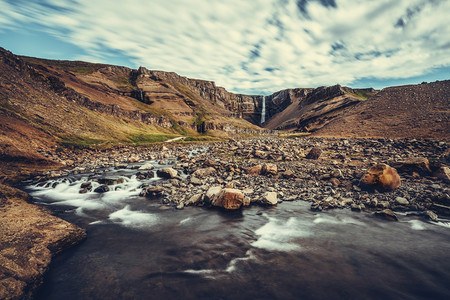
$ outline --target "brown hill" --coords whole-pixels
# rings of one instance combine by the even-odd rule
[[[342,87],[338,85],[327,87],[321,87],[314,89],[297,89],[289,90],[290,104],[283,110],[272,117],[269,121],[264,124],[264,127],[271,129],[293,129],[307,132],[316,130],[322,127],[332,120],[340,115],[344,109],[355,105],[378,92],[372,89],[356,90],[346,87]]]
[[[399,138],[450,138],[450,80],[429,83],[385,88],[373,97],[350,108],[325,126],[314,133],[318,136],[353,137],[376,137]]]

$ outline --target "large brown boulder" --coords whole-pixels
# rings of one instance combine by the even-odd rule
[[[322,154],[322,150],[318,147],[313,147],[315,148],[312,148],[306,156],[307,159],[312,159],[316,160],[319,159],[320,155]]]
[[[241,191],[237,189],[225,188],[226,189],[222,189],[215,199],[212,200],[211,204],[214,206],[221,207],[228,210],[234,210],[239,209],[243,205],[244,199],[244,195]]]
[[[361,178],[360,183],[364,186],[368,188],[373,188],[385,190],[392,190],[397,188],[401,186],[401,181],[400,177],[395,169],[385,164],[378,164],[371,167]]]
[[[247,174],[252,175],[260,175],[262,171],[262,167],[261,165],[258,165],[251,167],[248,169],[247,170]]]
[[[178,172],[172,168],[164,168],[157,171],[157,174],[159,177],[168,179],[175,178],[178,174]]]

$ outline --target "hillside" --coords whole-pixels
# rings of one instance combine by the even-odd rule
[[[356,90],[346,87],[342,87],[338,85],[327,87],[321,87],[314,89],[298,89],[286,90],[285,95],[289,97],[289,104],[285,108],[274,115],[269,121],[264,124],[264,127],[271,129],[279,129],[298,130],[307,132],[316,130],[322,127],[333,119],[339,116],[343,110],[356,104],[368,98],[377,93],[377,91],[370,89],[362,89]]]
[[[350,108],[344,113],[322,128],[316,131],[314,135],[321,136],[348,137],[374,137],[397,138],[425,138],[446,139],[450,138],[450,80],[429,83],[385,88],[373,97]]]
[[[109,143],[138,144],[165,140],[182,135],[202,139],[198,134],[208,132],[212,135],[222,136],[231,133],[258,132],[260,128],[236,116],[245,114],[243,96],[226,92],[223,88],[213,88],[224,96],[215,102],[204,91],[212,92],[204,87],[215,83],[184,78],[173,73],[150,71],[143,68],[136,70],[114,66],[81,62],[56,61],[17,56],[8,51],[0,48],[0,156],[2,161],[20,160],[25,161],[46,161],[42,153],[53,152],[60,145],[78,146]],[[253,113],[256,103],[247,110]],[[231,99],[241,100],[236,105]]]

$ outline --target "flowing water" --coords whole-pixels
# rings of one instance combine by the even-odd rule
[[[266,110],[266,96],[263,96],[262,106],[261,115],[261,122],[259,123],[263,124],[265,122]]]
[[[266,208],[255,206],[237,212],[226,212],[215,209],[188,207],[182,210],[165,209],[159,200],[151,200],[138,196],[143,182],[136,179],[136,169],[105,169],[97,174],[71,176],[50,182],[46,186],[30,185],[25,188],[33,197],[35,202],[50,208],[59,216],[87,229],[88,237],[84,242],[56,257],[37,299],[306,299],[450,299],[450,223],[445,220],[429,222],[407,214],[400,215],[400,222],[390,222],[374,218],[368,214],[339,210],[317,213],[309,210],[309,203],[301,201],[280,203],[277,207]],[[125,182],[111,186],[111,191],[101,194],[92,192],[79,194],[81,184],[91,179],[105,177],[123,177]],[[148,185],[162,182],[159,178],[147,179]]]

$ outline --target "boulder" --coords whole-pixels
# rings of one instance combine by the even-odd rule
[[[373,188],[387,190],[392,190],[397,188],[401,186],[401,181],[400,177],[395,169],[385,164],[378,164],[371,167],[361,178],[360,183],[364,186],[368,188]]]
[[[315,148],[312,148],[306,156],[307,159],[312,159],[316,160],[319,159],[320,155],[322,154],[322,150],[318,147],[313,147]]]
[[[157,197],[162,195],[164,191],[164,188],[160,186],[156,186],[152,187],[149,187],[141,191],[140,196],[145,197]]]
[[[403,205],[408,205],[409,203],[409,202],[406,198],[402,197],[396,197],[395,200],[396,204]]]
[[[203,194],[201,193],[199,193],[192,196],[185,202],[185,206],[191,205],[195,205],[199,203],[203,200]]]
[[[254,153],[253,153],[256,158],[264,159],[266,158],[268,154],[264,151],[259,150],[255,150]]]
[[[248,169],[247,170],[247,174],[252,175],[260,175],[262,171],[262,167],[261,165],[257,165],[252,167]]]
[[[433,177],[434,176],[438,178],[443,180],[444,182],[449,183],[450,183],[450,168],[445,166],[441,166],[433,173]]]
[[[99,184],[106,185],[113,185],[120,184],[124,182],[124,179],[122,178],[99,178],[98,181]]]
[[[139,166],[139,170],[151,170],[155,167],[150,163],[147,163],[145,164],[140,167]]]
[[[276,164],[270,163],[267,163],[263,164],[261,172],[262,174],[267,175],[271,174],[272,175],[276,175],[278,173],[278,169]]]
[[[392,210],[388,209],[383,209],[385,210],[378,211],[374,213],[374,216],[385,219],[385,220],[394,221],[398,221],[398,217],[397,216]]]
[[[193,177],[202,178],[209,176],[215,173],[216,173],[216,169],[212,167],[209,167],[205,168],[197,169],[192,175]]]
[[[95,189],[94,188],[94,192],[99,193],[104,193],[109,191],[110,190],[108,186],[106,185],[102,185],[100,186]]]
[[[137,179],[142,180],[148,179],[150,178],[154,178],[154,173],[152,172],[137,172],[136,175]]]
[[[222,190],[222,187],[220,186],[213,186],[209,188],[205,194],[205,200],[209,203],[210,203],[216,200]]]
[[[407,173],[411,174],[415,172],[423,176],[424,175],[430,175],[432,172],[430,168],[430,164],[427,158],[419,157],[415,158],[408,158],[401,161],[399,161],[393,164],[393,165],[397,170],[398,172],[403,173]]]
[[[277,205],[278,201],[277,194],[276,192],[265,192],[259,200],[258,203],[264,205]]]
[[[244,199],[244,195],[241,190],[235,189],[226,188],[221,190],[221,191],[216,198],[210,203],[214,206],[221,207],[228,210],[234,210],[239,209],[243,205]]]
[[[164,169],[157,170],[157,174],[159,177],[168,179],[175,178],[178,174],[178,172],[172,168],[162,168]]]
[[[291,170],[287,170],[283,172],[282,171],[281,175],[283,178],[287,178],[286,179],[295,177],[295,173]]]

